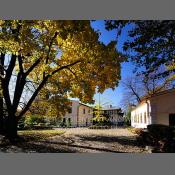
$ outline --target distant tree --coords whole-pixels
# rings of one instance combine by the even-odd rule
[[[132,110],[131,106],[128,106],[125,116],[124,121],[125,125],[130,126],[131,124],[131,110]]]
[[[160,69],[159,68],[158,70],[156,70],[146,75],[141,75],[142,82],[144,91],[144,94],[148,96],[151,96],[157,93],[165,90],[174,88],[175,82],[175,80],[171,78],[164,77],[158,76],[165,71],[163,71]]]
[[[93,124],[98,124],[102,125],[107,123],[108,121],[108,117],[104,115],[103,110],[102,111],[103,107],[101,105],[97,104],[96,104],[93,110],[93,113],[94,117],[92,119]]]
[[[165,90],[170,89],[174,87],[174,82],[172,79],[168,79],[165,77],[161,77],[157,76],[162,72],[160,70],[149,73],[148,75],[140,74],[126,77],[121,83],[123,87],[123,96],[121,102],[122,107],[127,110],[128,110],[128,106],[130,106],[130,104],[135,104],[135,105],[141,102],[142,97],[146,96],[149,97],[150,97],[157,93]]]
[[[121,84],[123,88],[123,90],[121,102],[120,102],[123,109],[128,110],[128,106],[131,104],[137,104],[141,102],[141,97],[143,96],[144,92],[143,86],[141,85],[143,85],[141,80],[142,79],[136,76],[131,76],[129,77],[128,77],[121,81]]]

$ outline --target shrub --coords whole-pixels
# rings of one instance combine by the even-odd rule
[[[128,130],[135,134],[140,135],[141,133],[144,129],[140,128],[136,128],[128,127]]]
[[[127,126],[131,126],[131,109],[128,109],[128,110],[125,117],[124,118],[124,124]]]
[[[17,126],[18,130],[23,130],[25,126],[25,118],[23,116],[19,121]]]
[[[138,133],[138,135],[137,139],[138,143],[144,146],[144,145],[148,145],[153,146],[154,144],[154,139],[149,132],[144,130],[140,130]]]
[[[27,128],[34,127],[36,125],[40,124],[41,126],[41,122],[43,124],[45,124],[45,121],[43,116],[37,115],[29,115],[31,116],[27,116],[25,119],[24,124],[25,122],[25,127]]]
[[[134,130],[134,134],[135,133],[139,135],[143,132],[144,129],[140,128],[135,128]]]
[[[62,127],[67,127],[67,126],[66,122],[61,122],[60,125]]]
[[[110,126],[105,125],[107,126],[94,125],[93,125],[88,128],[90,129],[110,129]]]
[[[68,120],[66,124],[67,127],[71,127],[71,122]]]
[[[148,125],[147,128],[149,133],[157,140],[164,140],[162,139],[172,140],[173,138],[173,129],[170,127],[165,125],[159,124],[150,124],[152,125]]]
[[[129,125],[130,124],[126,125],[124,121],[123,122],[119,122],[118,121],[117,126],[122,126],[127,125],[125,126],[131,126]]]
[[[143,145],[150,145],[155,147],[154,152],[174,152],[175,150],[174,146],[175,144],[173,140],[173,128],[170,127],[165,125],[157,124],[152,124],[147,126],[147,131],[140,131],[138,138],[137,138],[140,144],[141,143]]]

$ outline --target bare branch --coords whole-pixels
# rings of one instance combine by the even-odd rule
[[[71,63],[67,65],[61,67],[52,72],[52,73],[51,75],[47,75],[42,81],[35,91],[30,99],[27,104],[25,108],[23,109],[25,110],[22,110],[18,117],[20,118],[21,116],[25,114],[34,100],[35,99],[39,92],[43,87],[46,83],[49,78],[58,72],[71,66],[73,66],[77,64],[78,63],[80,63],[80,60],[78,60],[73,63]]]

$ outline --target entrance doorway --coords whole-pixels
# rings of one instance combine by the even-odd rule
[[[169,114],[169,126],[175,126],[175,114]]]

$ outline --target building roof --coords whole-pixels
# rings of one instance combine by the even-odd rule
[[[156,97],[159,96],[171,93],[175,92],[175,88],[171,89],[170,89],[159,92],[150,96],[146,95],[148,96],[144,96],[141,98],[141,102],[133,109],[132,110],[136,109],[138,107],[142,104],[146,102],[146,101]]]
[[[115,107],[106,107],[102,108],[102,110],[119,110],[119,108]]]
[[[121,109],[115,106],[109,105],[110,106],[106,106],[101,109],[103,110],[119,110]]]
[[[88,105],[81,102],[79,102],[79,104],[90,108],[94,108],[93,107]]]
[[[142,97],[141,98],[141,102],[138,104],[144,103],[142,102],[146,102],[145,101],[158,96],[165,95],[166,94],[175,92],[175,88],[171,89],[170,89],[159,92],[152,95],[146,95]]]
[[[79,101],[80,100],[68,99],[71,101],[77,102],[81,105],[91,108],[93,108],[93,107]]]

